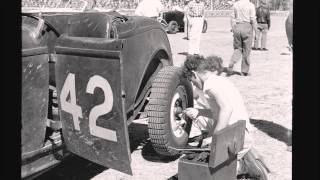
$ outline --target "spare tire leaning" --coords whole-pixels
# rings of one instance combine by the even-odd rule
[[[172,66],[167,66],[160,70],[153,81],[149,101],[146,107],[146,110],[148,118],[148,131],[153,147],[157,153],[166,156],[176,156],[180,153],[169,147],[180,148],[184,148],[187,144],[192,122],[190,119],[182,120],[180,115],[183,109],[193,106],[193,93],[191,83],[187,79],[183,77],[181,68]]]
[[[202,33],[206,33],[208,26],[207,21],[205,19],[203,23]]]

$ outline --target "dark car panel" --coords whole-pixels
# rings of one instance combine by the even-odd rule
[[[122,51],[124,59],[123,60],[124,78],[126,96],[126,109],[128,110],[132,109],[131,105],[135,104],[135,100],[138,99],[139,94],[138,91],[140,87],[144,87],[143,82],[144,84],[143,77],[146,77],[147,70],[150,64],[151,63],[156,61],[159,64],[153,64],[152,67],[154,71],[161,62],[160,59],[163,58],[168,60],[168,64],[172,64],[172,60],[167,58],[171,56],[171,52],[167,37],[165,33],[161,28],[148,30],[145,27],[146,32],[136,34],[135,36],[129,37],[123,41],[123,51]],[[134,53],[136,52],[144,52],[142,53]],[[153,41],[155,43],[149,43]],[[138,77],[133,79],[132,77]]]
[[[30,14],[23,14],[22,19],[22,103],[21,120],[22,124],[21,131],[21,158],[22,162],[21,167],[21,177],[25,177],[35,173],[55,164],[60,162],[61,158],[56,158],[55,151],[61,151],[62,147],[60,144],[55,144],[47,140],[48,107],[50,103],[49,96],[49,86],[50,82],[54,82],[54,64],[50,62],[50,58],[49,54],[53,52],[53,46],[60,33],[55,29],[44,19],[44,24],[40,23],[41,17],[37,17]],[[54,146],[58,148],[53,148]]]
[[[130,174],[132,174],[130,166],[130,156],[126,118],[123,111],[124,100],[122,94],[123,90],[121,63],[119,51],[118,57],[113,56],[115,52],[113,51],[109,57],[107,51],[102,53],[98,50],[86,49],[79,49],[71,53],[72,48],[64,47],[60,47],[57,51],[56,78],[59,101],[60,116],[62,123],[62,130],[66,145],[68,150],[82,157],[102,165]],[[75,86],[75,97],[77,106],[81,107],[81,117],[79,117],[79,127],[77,130],[75,123],[76,123],[72,113],[67,111],[63,106],[62,101],[66,101],[62,96],[63,88],[67,87],[67,79],[73,75]],[[90,54],[91,56],[84,56],[84,54]],[[77,43],[82,44],[81,39]],[[82,50],[86,51],[83,55]]]
[[[46,122],[48,105],[49,69],[47,61],[48,57],[46,48],[41,51],[40,46],[38,50],[34,49],[33,48],[33,52],[29,52],[29,56],[24,56],[22,59],[22,101],[25,103],[22,103],[22,117],[25,117],[22,119],[21,140],[21,145],[22,155],[33,151],[42,147],[44,141],[46,126]],[[32,51],[29,49],[23,49],[23,55],[27,51]]]

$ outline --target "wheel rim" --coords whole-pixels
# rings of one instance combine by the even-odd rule
[[[178,86],[174,95],[171,102],[170,111],[170,115],[171,129],[173,133],[174,136],[178,138],[184,136],[186,133],[185,129],[187,124],[185,120],[182,118],[181,117],[182,110],[184,110],[187,106],[187,96],[185,88],[182,86]]]

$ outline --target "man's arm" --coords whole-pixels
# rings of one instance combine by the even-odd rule
[[[219,92],[217,91],[213,92],[212,90],[207,90],[207,94],[211,97],[216,99],[216,101],[220,108],[219,114],[216,127],[215,126],[214,133],[224,128],[228,125],[232,112],[232,108],[228,99],[225,97],[223,92]]]
[[[270,13],[270,9],[268,6],[267,13],[267,20],[268,28],[269,30],[271,26]]]
[[[235,22],[236,16],[236,11],[234,5],[233,5],[231,13],[230,22],[232,31],[233,31],[236,24],[236,20]]]
[[[255,31],[258,31],[257,27],[256,14],[256,10],[253,4],[252,4],[251,8],[250,21],[250,22],[252,26]]]

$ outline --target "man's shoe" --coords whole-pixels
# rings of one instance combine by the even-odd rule
[[[182,39],[189,40],[189,38],[187,37],[185,37]]]
[[[263,48],[260,50],[264,51],[268,51],[268,49],[267,48]]]
[[[226,73],[227,78],[228,77],[234,74],[234,71],[230,68],[225,68],[224,70]]]
[[[242,71],[241,76],[250,76],[252,74],[243,72]]]
[[[262,49],[258,48],[253,47],[252,50],[260,50]]]
[[[266,166],[259,158],[254,156],[255,155],[250,151],[243,157],[244,165],[247,167],[245,167],[248,173],[250,178],[254,178],[260,180],[268,180],[267,175],[267,169],[269,173],[270,171]]]

